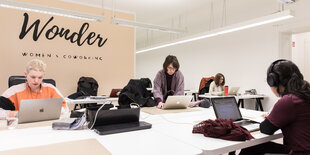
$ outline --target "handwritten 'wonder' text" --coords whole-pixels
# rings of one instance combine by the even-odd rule
[[[74,44],[75,42],[78,46],[82,46],[85,42],[89,45],[92,45],[97,42],[98,47],[101,47],[107,42],[108,38],[104,38],[94,32],[90,32],[89,35],[85,34],[89,27],[89,23],[83,23],[79,31],[80,32],[70,32],[71,30],[70,29],[60,28],[60,27],[56,25],[50,26],[49,25],[54,18],[53,16],[44,24],[42,28],[39,28],[40,24],[40,20],[38,19],[28,27],[28,23],[29,17],[27,13],[24,13],[24,20],[23,24],[19,38],[22,39],[33,29],[33,36],[32,36],[34,41],[38,41],[42,33],[45,33],[45,37],[49,40],[51,40],[57,37],[64,38],[64,39],[69,41]]]

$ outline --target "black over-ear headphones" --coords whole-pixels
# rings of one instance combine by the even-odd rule
[[[280,82],[279,77],[279,75],[273,70],[274,66],[275,65],[280,62],[282,61],[286,61],[288,60],[281,59],[279,60],[278,60],[272,63],[268,70],[267,81],[268,85],[271,87],[278,87]]]

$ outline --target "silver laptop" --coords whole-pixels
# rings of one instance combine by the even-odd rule
[[[237,93],[240,87],[230,87],[228,93],[228,95],[237,95]]]
[[[187,108],[189,104],[192,99],[193,96],[168,96],[168,97],[164,105],[163,109],[183,109]]]
[[[247,129],[249,131],[255,131],[259,130],[259,123],[248,119],[243,119],[237,104],[235,97],[223,97],[221,98],[211,98],[211,100],[215,114],[217,118],[230,119],[232,119],[234,122],[235,123],[240,125]]]
[[[21,100],[20,107],[18,114],[18,123],[24,123],[40,121],[49,120],[59,119],[61,113],[61,109],[63,100],[62,98],[50,98],[46,99],[33,99]]]

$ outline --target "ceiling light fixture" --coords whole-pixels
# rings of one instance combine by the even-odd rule
[[[286,11],[279,12],[271,15],[258,18],[240,23],[224,27],[210,31],[205,32],[201,34],[199,34],[192,36],[183,38],[167,43],[158,45],[153,47],[140,50],[139,50],[135,53],[141,53],[151,51],[153,50],[162,48],[175,45],[189,42],[201,39],[203,39],[220,35],[228,33],[242,30],[258,26],[275,22],[280,21],[294,17],[292,14],[293,14],[290,10],[286,10]]]
[[[148,29],[160,31],[174,33],[183,33],[187,31],[185,30],[177,29],[164,27],[156,25],[143,23],[132,21],[121,19],[116,18],[112,18],[111,21],[112,24],[123,25],[121,26],[135,27],[144,29]]]
[[[28,3],[20,2],[9,0],[1,0],[0,3],[0,7],[4,7],[9,8],[21,10],[34,12],[47,14],[60,16],[79,19],[85,20],[96,21],[104,21],[104,16],[96,15],[85,13],[75,11],[67,10],[51,7],[44,6],[36,4],[32,4]]]

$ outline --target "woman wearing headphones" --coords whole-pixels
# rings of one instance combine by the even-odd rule
[[[283,139],[284,145],[271,142],[266,143],[241,150],[240,154],[254,154],[275,153],[298,154],[298,155],[305,154],[310,155],[310,86],[308,82],[303,79],[303,76],[296,65],[292,62],[288,60],[277,60],[270,65],[267,72],[267,82],[271,89],[274,94],[280,98],[274,106],[270,114],[266,118],[260,125],[261,132],[270,135],[279,129],[281,129],[284,137]]]

